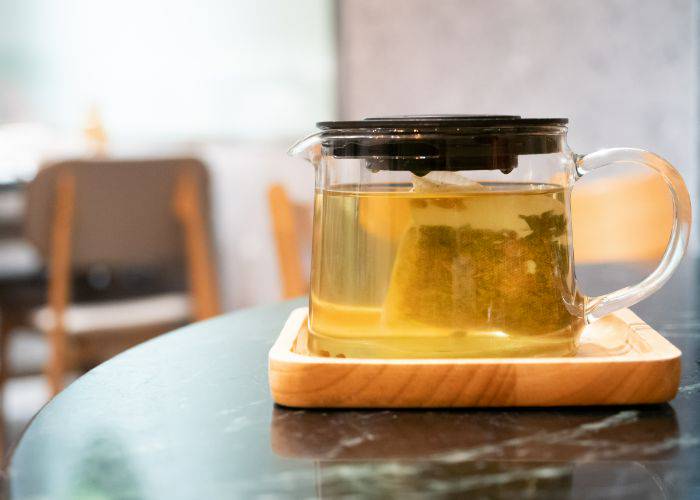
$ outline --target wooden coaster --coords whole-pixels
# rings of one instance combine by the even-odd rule
[[[577,356],[554,358],[374,359],[333,358],[310,355],[297,346],[297,339],[306,333],[308,308],[300,308],[293,311],[269,354],[269,384],[274,401],[283,406],[315,408],[433,408],[604,405],[658,403],[671,400],[676,394],[680,379],[680,351],[627,308],[587,326],[582,335],[581,346]]]

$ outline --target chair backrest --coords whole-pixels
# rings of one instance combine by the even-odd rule
[[[308,206],[294,203],[289,197],[284,187],[280,184],[271,184],[268,189],[268,199],[271,215],[281,280],[283,298],[292,298],[308,293],[308,273],[304,273],[303,258],[304,253],[309,254],[311,239],[311,210]]]
[[[202,206],[202,213],[208,215],[208,179],[206,167],[196,159],[163,159],[159,160],[81,160],[60,162],[44,166],[28,187],[25,224],[25,234],[47,260],[51,251],[52,225],[57,202],[58,187],[62,179],[70,179],[74,186],[71,240],[71,267],[78,268],[99,264],[121,267],[133,267],[159,265],[178,265],[184,257],[182,225],[176,216],[175,198],[180,181],[185,178],[196,186]]]
[[[572,196],[572,216],[575,259],[577,263],[629,262],[655,261],[660,259],[668,243],[673,219],[673,206],[666,184],[659,176],[652,174],[633,174],[599,179],[595,179],[577,184]]]

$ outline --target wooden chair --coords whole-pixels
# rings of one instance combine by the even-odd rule
[[[302,259],[302,242],[310,248],[310,230],[305,230],[303,223],[310,211],[308,205],[296,204],[291,201],[284,187],[280,184],[271,184],[268,190],[268,199],[272,222],[282,286],[282,296],[286,299],[297,297],[308,293],[309,284],[307,275],[305,274]]]
[[[25,233],[46,261],[48,270],[47,305],[32,312],[29,323],[49,335],[50,357],[46,371],[51,390],[54,394],[62,389],[68,368],[95,364],[134,344],[195,319],[200,320],[218,314],[220,309],[208,218],[208,178],[205,166],[193,158],[139,161],[70,161],[53,164],[43,168],[28,188]],[[130,269],[156,269],[165,282],[184,264],[188,280],[184,290],[146,296],[82,302],[73,297],[73,276],[78,272],[88,273],[97,268],[117,272]]]
[[[624,175],[591,180],[577,184],[572,194],[572,215],[575,259],[577,263],[634,262],[656,261],[660,259],[667,245],[673,220],[673,207],[667,186],[658,175],[644,173]]]

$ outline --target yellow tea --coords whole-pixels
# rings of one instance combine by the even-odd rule
[[[562,187],[550,185],[492,183],[475,190],[439,192],[416,192],[411,185],[378,185],[361,193],[348,186],[339,186],[317,193],[315,202],[314,265],[312,271],[309,348],[324,355],[355,357],[486,357],[573,354],[583,322],[581,297],[575,288],[565,191]]]

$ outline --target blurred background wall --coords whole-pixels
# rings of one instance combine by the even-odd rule
[[[498,113],[528,116],[561,116],[570,118],[569,145],[581,154],[605,147],[623,146],[647,149],[662,155],[679,169],[696,199],[698,179],[698,76],[700,72],[698,46],[698,3],[693,0],[565,0],[468,0],[384,0],[340,1],[340,113],[344,118],[419,113]]]

